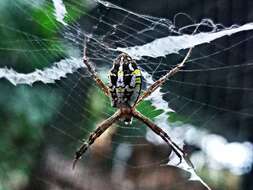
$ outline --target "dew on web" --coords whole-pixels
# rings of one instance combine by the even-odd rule
[[[236,39],[225,47],[220,46],[217,41],[224,38],[232,38],[240,33],[253,31],[253,23],[236,24],[226,27],[207,18],[197,21],[192,21],[191,15],[182,15],[189,19],[187,25],[178,26],[177,15],[173,21],[166,18],[161,18],[137,13],[106,1],[97,0],[89,4],[95,9],[89,13],[85,4],[76,1],[72,4],[64,1],[53,0],[37,7],[46,17],[51,24],[44,23],[29,15],[29,8],[22,9],[23,4],[17,1],[13,5],[30,19],[50,32],[57,31],[58,35],[52,39],[42,38],[28,32],[14,28],[10,25],[0,25],[0,27],[23,37],[25,42],[37,48],[32,49],[14,45],[22,42],[21,37],[0,46],[0,51],[18,53],[33,59],[35,66],[42,60],[49,65],[24,73],[18,71],[6,64],[0,68],[0,78],[6,80],[18,88],[23,85],[27,85],[31,88],[48,88],[52,95],[57,94],[60,103],[56,105],[43,100],[45,105],[53,110],[55,117],[50,123],[46,130],[48,134],[48,141],[55,143],[46,149],[45,171],[54,174],[57,179],[52,179],[36,174],[36,178],[49,186],[55,181],[68,178],[68,182],[76,188],[83,188],[83,184],[89,184],[89,187],[100,188],[98,180],[91,184],[89,176],[101,178],[109,162],[112,166],[111,175],[113,179],[106,177],[110,184],[122,189],[134,189],[133,179],[124,179],[127,175],[131,176],[131,172],[144,174],[147,169],[154,168],[156,177],[165,168],[181,170],[188,174],[186,181],[199,181],[205,189],[211,189],[204,181],[201,176],[205,167],[211,170],[227,170],[236,175],[241,175],[249,172],[253,162],[253,144],[244,139],[240,142],[231,142],[221,135],[214,135],[212,130],[206,126],[215,121],[219,114],[226,114],[239,115],[243,117],[253,117],[251,113],[246,110],[237,110],[207,103],[204,99],[199,100],[182,93],[190,88],[207,88],[218,94],[216,89],[231,91],[242,91],[246,94],[252,93],[252,87],[224,84],[211,80],[207,83],[202,80],[187,78],[191,75],[204,75],[208,72],[217,73],[222,76],[229,70],[238,70],[252,66],[250,62],[244,62],[232,65],[226,65],[220,56],[249,41],[253,37],[249,36],[242,39]],[[131,127],[120,124],[108,130],[89,151],[84,158],[84,162],[79,163],[76,172],[72,171],[68,174],[71,163],[72,155],[78,145],[91,134],[97,123],[112,115],[115,110],[111,107],[109,99],[103,96],[99,89],[92,80],[82,60],[82,54],[84,42],[87,38],[91,39],[87,44],[88,57],[98,72],[103,81],[107,82],[107,72],[110,68],[113,61],[120,52],[126,52],[135,59],[141,68],[144,80],[143,91],[170,69],[180,63],[187,53],[189,48],[193,48],[192,55],[187,59],[183,68],[175,77],[168,79],[168,84],[156,90],[144,103],[140,109],[160,127],[182,148],[185,144],[196,148],[189,154],[195,168],[191,167],[185,159],[179,164],[179,159],[173,152],[156,160],[147,153],[148,147],[155,147],[158,155],[164,148],[169,149],[162,140],[150,130],[140,123],[135,121]],[[197,116],[206,110],[211,112],[201,119]],[[148,157],[138,160],[137,150]],[[61,45],[48,47],[49,40]],[[196,127],[191,121],[196,118],[200,120]],[[76,18],[76,14],[86,18],[81,21]],[[96,164],[105,166],[101,168],[95,168]],[[53,11],[46,12],[45,7]],[[228,157],[235,157],[234,162]],[[83,181],[82,176],[89,177]],[[208,52],[206,48],[213,49]],[[123,180],[121,185],[118,180]],[[56,60],[52,61],[55,55]],[[30,4],[25,0],[24,3]]]

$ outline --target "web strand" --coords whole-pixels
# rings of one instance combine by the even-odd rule
[[[91,33],[87,31],[81,32],[78,22],[71,25],[66,25],[64,19],[58,20],[61,22],[55,26],[60,31],[62,31],[62,23],[66,28],[61,37],[54,39],[40,39],[36,36],[10,27],[1,25],[2,28],[21,34],[27,38],[24,41],[32,45],[39,44],[40,49],[32,49],[12,48],[7,46],[19,43],[21,39],[10,41],[5,45],[8,47],[0,47],[1,51],[23,52],[27,57],[32,56],[38,64],[42,58],[45,62],[51,62],[47,56],[53,56],[56,52],[59,56],[67,50],[59,48],[47,48],[47,42],[65,42],[67,39],[82,50],[83,44],[83,37],[88,36],[92,39],[88,46],[88,52],[89,58],[99,72],[100,77],[105,75],[105,70],[108,70],[113,60],[119,51],[127,51],[141,62],[137,65],[141,65],[143,72],[150,76],[150,80],[146,80],[147,85],[158,78],[168,70],[168,68],[172,68],[178,63],[174,62],[172,64],[168,61],[171,53],[176,53],[181,60],[185,55],[184,49],[198,45],[205,46],[207,42],[211,42],[211,45],[219,50],[203,53],[200,47],[190,59],[186,61],[188,66],[182,69],[178,74],[213,72],[233,70],[237,71],[244,68],[249,68],[253,65],[246,61],[241,64],[235,65],[225,65],[225,63],[219,60],[216,56],[232,50],[236,47],[252,39],[252,35],[227,47],[221,47],[214,41],[221,37],[235,33],[239,33],[248,30],[252,30],[251,23],[240,26],[225,28],[206,20],[199,23],[214,28],[209,33],[199,32],[194,37],[203,39],[199,44],[194,41],[194,38],[190,38],[190,32],[195,26],[200,24],[195,21],[189,25],[178,28],[168,19],[160,18],[138,14],[104,1],[97,1],[122,18],[118,20],[112,17],[106,18],[101,15],[97,17],[83,11],[85,7],[76,1],[79,8],[74,8],[74,12],[85,14],[88,18],[93,19],[96,24],[96,28]],[[87,107],[80,104],[79,100],[91,89],[98,90],[97,86],[90,80],[90,76],[84,73],[85,68],[81,61],[81,50],[78,57],[66,56],[63,60],[45,68],[26,74],[20,73],[9,68],[0,68],[0,78],[4,78],[16,85],[23,84],[29,84],[36,88],[38,82],[43,82],[46,88],[53,86],[64,91],[65,98],[61,106],[72,110],[76,115],[80,114],[81,119],[87,122],[93,122],[89,115],[94,117],[94,113]],[[173,110],[169,110],[168,103],[176,102],[181,98],[186,101],[177,108],[176,112],[181,113],[193,104],[197,106],[186,118],[187,122],[199,114],[205,107],[209,107],[214,112],[203,122],[202,127],[206,126],[215,119],[220,112],[225,112],[243,116],[252,117],[253,115],[244,111],[228,109],[193,99],[165,88],[165,92],[160,92],[158,102],[151,98],[149,100],[156,109],[160,108],[162,101],[166,106],[164,106],[166,113]],[[69,131],[54,123],[50,125],[51,130],[55,130],[63,138],[69,138],[75,144],[81,141],[82,136],[87,136],[93,131],[87,128],[72,118],[65,112],[52,107],[56,112],[58,117],[64,122],[68,123],[75,130],[79,131],[82,135],[78,136],[73,134]],[[214,89],[224,89],[232,91],[243,91],[243,93],[251,93],[253,88],[237,86],[239,87],[216,84],[207,84],[198,80],[193,81],[181,80],[176,77],[167,81],[173,86],[176,84],[184,88],[190,86],[195,88],[200,87],[206,87]],[[133,149],[139,146],[143,147],[149,146],[148,142],[137,143],[133,142],[144,138],[147,139],[145,135],[121,133],[121,129],[128,128],[118,125],[119,133],[114,133],[113,136],[125,139],[129,146]],[[138,169],[156,166],[168,160],[168,157],[156,161],[136,166],[129,164],[117,158],[112,158],[106,154],[100,154],[103,158],[116,160],[125,164],[129,168]],[[166,35],[170,41],[181,37],[182,47],[177,41],[172,45],[177,48],[173,50],[164,48],[156,47],[152,49],[151,43],[160,40],[164,43],[166,40]],[[17,1],[14,5],[30,19],[29,12],[21,7]],[[110,116],[109,111],[101,111],[102,120]],[[112,139],[112,144],[116,147],[121,145],[121,142]],[[164,114],[165,121],[159,124],[163,125],[168,128],[167,118],[168,116]],[[86,101],[82,104],[88,104],[88,100],[92,100],[92,94],[87,94]],[[106,107],[110,107],[109,99],[101,101]],[[172,99],[168,101],[162,98],[168,94],[172,95]],[[148,51],[143,53],[142,51],[145,46],[151,48],[152,52]],[[140,27],[140,30],[133,27],[128,23],[133,23]],[[204,61],[216,64],[215,66],[205,65]],[[53,32],[50,28],[33,20],[43,27]],[[109,26],[109,30],[103,31],[103,25]],[[139,127],[132,127],[133,131],[140,131]],[[162,49],[164,52],[157,53],[157,49]],[[81,81],[89,79],[89,82],[85,83]],[[99,35],[98,28],[102,31]],[[135,139],[129,142],[128,139]],[[51,4],[47,2],[49,8]],[[187,34],[182,32],[187,30]],[[66,6],[71,4],[65,3]],[[78,33],[81,35],[74,35]]]

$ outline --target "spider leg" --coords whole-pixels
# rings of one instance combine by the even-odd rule
[[[189,58],[193,48],[190,48],[183,60],[183,61],[172,69],[167,72],[167,74],[166,74],[156,81],[146,90],[145,90],[143,94],[139,97],[134,106],[136,106],[138,104],[147,97],[151,95],[154,91],[165,83],[167,79],[176,74],[184,65],[187,59]]]
[[[96,130],[90,135],[88,141],[83,143],[80,147],[76,152],[75,154],[75,158],[73,162],[73,169],[74,169],[77,162],[82,156],[86,151],[102,133],[118,120],[120,120],[119,119],[121,115],[119,111],[116,112],[116,113],[107,119],[105,120],[97,126]]]
[[[85,64],[89,72],[94,80],[100,88],[104,93],[107,96],[109,96],[109,90],[108,88],[104,83],[98,76],[95,70],[91,64],[90,64],[86,55],[86,46],[87,44],[84,45],[83,55],[83,59],[82,59],[84,64]]]
[[[184,150],[179,147],[176,143],[172,141],[168,134],[165,132],[153,122],[149,119],[137,111],[133,111],[132,113],[135,118],[136,118],[147,125],[147,126],[164,140],[167,144],[171,146],[172,149],[179,158],[180,160],[178,164],[180,164],[182,162],[182,158],[184,158],[187,163],[193,168],[195,168],[194,167],[187,155],[184,151]]]

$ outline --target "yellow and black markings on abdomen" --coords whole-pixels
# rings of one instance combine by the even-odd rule
[[[109,73],[110,85],[110,89],[112,101],[112,106],[120,108],[121,107],[125,106],[129,106],[131,107],[137,100],[139,96],[141,89],[142,79],[141,72],[136,63],[131,57],[124,53],[118,56],[118,57],[113,64],[113,66]]]

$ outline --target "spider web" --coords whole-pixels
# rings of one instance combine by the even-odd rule
[[[102,178],[105,168],[85,171],[85,164],[93,167],[96,162],[104,162],[110,160],[112,164],[112,180],[117,189],[131,189],[131,183],[125,179],[127,170],[147,172],[151,169],[158,172],[157,177],[161,168],[183,169],[186,181],[199,181],[204,186],[209,189],[207,185],[185,161],[178,165],[178,159],[172,152],[169,156],[164,154],[164,147],[168,148],[158,137],[148,130],[141,123],[135,122],[132,127],[126,127],[120,124],[104,135],[79,165],[79,169],[70,172],[71,162],[64,158],[64,154],[72,156],[73,152],[65,152],[63,147],[69,150],[73,150],[93,131],[95,124],[110,116],[114,111],[110,106],[109,100],[103,96],[87,72],[81,60],[84,38],[89,36],[90,40],[87,46],[89,59],[93,63],[101,78],[106,81],[106,75],[113,61],[120,51],[126,52],[136,59],[142,70],[145,88],[181,61],[187,53],[188,48],[195,47],[193,54],[177,77],[170,79],[164,87],[154,92],[147,100],[142,110],[150,109],[155,123],[162,128],[182,147],[185,142],[202,150],[192,154],[191,159],[197,170],[205,165],[216,169],[225,168],[237,174],[243,174],[248,172],[253,161],[252,144],[246,141],[229,143],[228,139],[213,133],[208,128],[209,124],[215,121],[220,113],[225,113],[252,117],[252,113],[245,111],[239,111],[210,104],[203,100],[197,100],[188,96],[184,93],[188,88],[207,87],[215,90],[223,89],[242,92],[249,95],[252,91],[251,87],[234,86],[202,81],[200,76],[195,80],[187,79],[187,74],[203,75],[207,72],[215,72],[221,75],[228,71],[252,67],[251,62],[244,62],[234,65],[226,64],[220,56],[247,42],[252,38],[251,33],[242,39],[236,39],[230,44],[225,47],[221,46],[217,40],[224,38],[231,38],[239,33],[253,30],[253,23],[247,23],[226,27],[219,23],[215,23],[210,19],[195,21],[188,15],[180,13],[174,16],[173,20],[136,13],[106,1],[96,1],[86,5],[74,0],[74,6],[71,11],[84,15],[85,19],[79,22],[75,21],[68,24],[67,20],[69,3],[54,0],[44,3],[49,7],[54,5],[55,27],[60,34],[54,42],[64,42],[66,46],[49,49],[46,45],[48,39],[40,39],[35,35],[19,30],[7,25],[1,25],[2,28],[26,37],[26,42],[40,48],[32,50],[24,48],[11,48],[7,46],[18,42],[10,42],[4,47],[0,47],[2,51],[20,52],[26,56],[32,56],[50,63],[50,66],[27,73],[21,73],[7,66],[0,68],[0,78],[4,78],[19,88],[23,84],[30,85],[30,88],[49,88],[52,94],[57,93],[61,94],[60,106],[51,106],[47,101],[43,102],[56,114],[46,130],[49,147],[46,159],[48,160],[47,170],[59,177],[63,176],[73,181],[76,188],[89,183],[90,187],[99,188],[99,184],[90,184],[91,177]],[[163,157],[134,165],[128,162],[132,155],[148,146],[156,146],[157,154]],[[174,113],[187,115],[186,122],[179,121],[171,123],[167,121]],[[208,109],[208,115],[198,123],[198,128],[189,122]],[[23,12],[34,22],[39,22],[30,16],[28,10],[22,8],[18,1],[13,4]],[[37,174],[36,178],[49,186],[54,182]],[[50,54],[57,54],[62,57],[59,61],[51,63]],[[233,162],[228,158],[239,154],[244,155]],[[86,6],[95,8],[90,12],[83,12]],[[187,20],[185,25],[179,26],[182,18]],[[206,157],[210,159],[208,164],[203,161]],[[220,147],[222,153],[218,152],[215,147]],[[96,98],[101,100],[98,106],[96,103]],[[48,28],[42,23],[37,23],[43,27]],[[197,33],[192,32],[199,26]],[[55,136],[62,137],[54,140]],[[62,56],[62,51],[67,53]],[[110,151],[114,152],[113,157]]]

